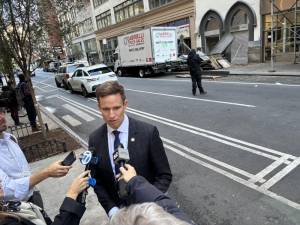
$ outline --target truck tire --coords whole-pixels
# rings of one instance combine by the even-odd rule
[[[122,69],[118,68],[117,71],[117,75],[118,77],[122,77],[123,76],[123,72]]]
[[[139,69],[139,76],[140,78],[144,78],[145,76],[145,70],[143,69]]]

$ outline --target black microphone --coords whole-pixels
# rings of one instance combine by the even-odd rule
[[[88,170],[90,170],[91,166],[96,165],[97,165],[99,160],[95,152],[96,152],[94,147],[90,147],[89,150],[86,151],[80,154],[79,159],[82,164],[85,165],[85,171]],[[88,193],[87,188],[80,193],[77,198],[77,202],[82,203],[80,204],[85,204],[86,200],[86,197]],[[96,181],[94,178],[90,177],[88,181],[89,185],[90,186],[94,187],[96,185]]]
[[[120,144],[115,150],[113,154],[113,158],[115,165],[118,165],[119,167],[123,167],[126,169],[124,165],[130,160],[129,153],[127,149],[126,150],[122,144]],[[126,182],[122,179],[118,181],[118,194],[121,199],[126,198],[128,195],[126,188]]]

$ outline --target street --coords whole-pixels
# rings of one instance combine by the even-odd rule
[[[300,107],[300,78],[264,77],[263,83],[258,77],[230,77],[204,81],[203,85],[208,94],[203,96],[193,96],[191,90],[191,81],[187,78],[177,78],[171,75],[143,79],[128,77],[119,78],[119,82],[124,85],[129,103],[127,111],[128,116],[153,124],[157,126],[165,146],[173,174],[173,181],[168,194],[177,200],[178,204],[197,224],[248,225],[278,224],[283,225],[295,225],[300,224],[300,162],[299,149],[300,119],[299,115]],[[86,143],[91,132],[100,126],[103,122],[97,106],[95,95],[87,98],[56,87],[53,74],[37,71],[35,76],[32,80],[39,103],[60,120]]]

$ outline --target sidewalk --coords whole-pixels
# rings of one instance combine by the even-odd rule
[[[274,72],[270,72],[271,68],[271,64],[269,62],[267,63],[250,64],[246,65],[233,65],[229,68],[228,69],[216,70],[220,72],[222,71],[226,71],[230,73],[227,75],[249,75],[268,76],[291,76],[300,77],[300,64],[286,63],[280,63],[278,62],[274,64],[274,68],[275,70]]]
[[[300,64],[286,63],[275,63],[274,67],[275,71],[274,72],[270,72],[271,68],[271,64],[269,62],[267,63],[262,63],[243,65],[232,65],[229,69],[209,70],[203,71],[203,78],[206,79],[213,79],[217,78],[221,76],[239,75],[240,76],[245,75],[250,76],[248,75],[261,76],[281,76],[300,77]],[[176,77],[181,78],[189,78],[190,76],[188,70],[177,75],[176,76]]]
[[[43,198],[45,210],[52,219],[57,215],[66,193],[69,186],[72,182],[75,177],[84,171],[84,166],[80,164],[79,160],[75,160],[77,161],[72,165],[72,169],[70,171],[65,177],[59,178],[50,178],[42,182],[37,186],[41,193]],[[88,197],[87,195],[86,211],[81,221],[80,225],[92,225],[97,223],[99,225],[103,225],[107,223],[108,219],[104,210],[98,201],[97,197],[94,192],[90,187]],[[46,159],[31,163],[30,165],[32,172],[41,170],[53,162],[64,159],[64,158],[69,152],[61,154]],[[43,122],[48,124],[49,130],[55,129],[61,127],[48,116],[42,112]],[[11,118],[9,112],[6,116],[8,126],[13,126],[14,124]],[[23,117],[20,117],[20,121],[25,123],[29,122],[27,116]],[[75,151],[77,157],[78,159],[79,154],[85,150],[81,148]]]

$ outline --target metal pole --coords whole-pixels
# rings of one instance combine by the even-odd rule
[[[274,0],[272,0],[271,3],[271,68],[270,72],[275,72],[274,65],[274,36],[273,38],[274,26],[273,28],[274,24],[273,18],[274,14]]]
[[[297,51],[296,44],[297,32],[298,34],[297,29],[297,6],[298,0],[294,0],[296,1],[295,4],[294,19],[294,64],[298,63],[297,62],[297,58],[296,60],[297,57],[296,52]]]

